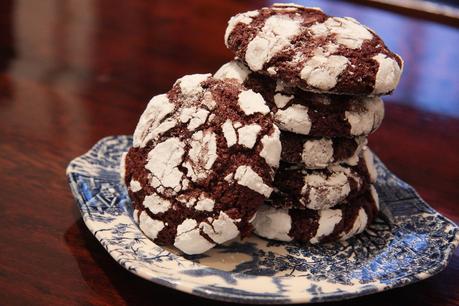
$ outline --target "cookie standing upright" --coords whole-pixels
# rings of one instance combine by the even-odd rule
[[[370,29],[350,17],[330,17],[317,8],[308,8],[291,4],[274,4],[273,6],[239,14],[229,20],[225,35],[225,45],[253,71],[274,77],[293,87],[298,87],[310,91],[357,95],[381,95],[391,93],[398,84],[403,66],[401,58],[387,48],[382,40]]]
[[[250,224],[258,208],[271,193],[274,170],[278,167],[281,150],[278,128],[273,124],[273,119],[262,96],[245,88],[235,81],[214,79],[209,75],[189,75],[178,80],[167,94],[155,96],[150,102],[140,119],[134,134],[134,142],[125,159],[124,177],[134,208],[134,218],[144,233],[158,244],[173,245],[187,254],[198,254],[238,236],[248,235],[252,228]]]

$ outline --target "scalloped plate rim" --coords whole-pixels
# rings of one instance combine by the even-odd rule
[[[80,192],[76,187],[71,176],[73,170],[71,167],[75,162],[88,155],[97,147],[112,139],[126,138],[130,138],[130,135],[117,135],[102,138],[85,153],[71,160],[67,167],[66,172],[71,191],[78,205],[83,221],[91,233],[99,242],[112,258],[126,270],[148,281],[193,295],[216,300],[229,302],[259,304],[261,303],[274,304],[278,304],[282,303],[289,304],[326,302],[344,300],[368,295],[401,287],[426,279],[435,275],[445,269],[459,244],[459,233],[457,225],[452,221],[438,212],[425,201],[422,198],[413,187],[400,179],[394,174],[381,162],[383,168],[399,182],[406,185],[420,201],[424,205],[430,210],[430,214],[440,217],[451,224],[456,232],[455,237],[450,243],[444,260],[437,262],[431,267],[427,267],[424,272],[409,274],[413,279],[407,282],[400,282],[382,287],[377,286],[365,288],[374,283],[370,282],[354,286],[355,292],[350,292],[336,291],[318,296],[297,296],[293,297],[273,296],[263,296],[262,292],[254,295],[240,295],[242,294],[217,291],[212,291],[208,288],[194,287],[192,282],[182,282],[176,284],[154,273],[162,273],[158,271],[149,270],[150,274],[143,269],[133,272],[124,262],[120,262],[101,241],[97,235],[93,223],[81,208],[84,204],[80,202]],[[267,278],[271,279],[286,278],[292,278],[301,281],[305,278],[297,277],[275,276],[242,276],[245,274],[239,272],[233,273],[202,265],[202,269],[212,270],[219,274],[227,274],[239,276],[243,278]],[[162,246],[155,245],[160,248]]]

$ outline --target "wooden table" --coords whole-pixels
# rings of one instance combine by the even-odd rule
[[[85,228],[66,182],[65,167],[71,159],[85,152],[99,139],[108,135],[131,134],[141,113],[150,97],[168,90],[176,79],[184,74],[212,72],[232,57],[223,44],[223,35],[227,20],[234,13],[267,4],[260,1],[188,1],[186,5],[177,1],[44,0],[40,1],[1,0],[0,8],[0,305],[55,304],[133,305],[146,304],[176,304],[223,305],[147,282],[122,269],[105,251]],[[459,168],[459,32],[456,28],[349,3],[333,1],[309,1],[313,5],[318,5],[331,14],[353,16],[372,27],[384,38],[390,47],[405,58],[406,67],[402,82],[394,95],[386,98],[386,118],[380,130],[370,137],[370,145],[392,171],[416,188],[423,198],[442,213],[458,223]],[[456,251],[448,268],[432,278],[407,287],[346,302],[341,305],[459,305],[459,252]]]

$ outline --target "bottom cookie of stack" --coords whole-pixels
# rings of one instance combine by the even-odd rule
[[[330,242],[340,240],[345,240],[364,231],[367,225],[371,224],[378,214],[379,208],[379,202],[377,192],[372,184],[363,194],[353,199],[348,203],[344,203],[329,209],[318,210],[275,208],[265,204],[259,210],[253,223],[256,234],[264,238],[283,241],[290,241],[294,240],[302,242],[308,242],[313,244],[321,242]],[[282,198],[277,198],[276,201],[282,201]]]

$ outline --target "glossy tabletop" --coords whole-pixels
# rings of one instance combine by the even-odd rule
[[[228,18],[235,13],[271,4],[266,1],[158,1],[140,0],[120,1],[98,0],[1,0],[0,5],[0,304],[5,305],[145,305],[220,305],[225,304],[199,298],[150,283],[127,272],[112,259],[85,228],[66,182],[65,169],[71,159],[87,151],[98,140],[107,135],[131,134],[146,103],[153,95],[166,92],[177,78],[186,74],[213,72],[232,57],[223,44],[223,35]],[[391,48],[405,59],[405,70],[399,87],[393,95],[386,97],[386,116],[381,128],[370,137],[370,146],[395,174],[415,187],[421,196],[437,210],[458,223],[459,171],[459,28],[345,2],[344,1],[307,1],[308,5],[319,6],[332,15],[354,17],[377,31]],[[448,268],[434,277],[407,287],[331,305],[459,305],[459,251],[455,252]]]

